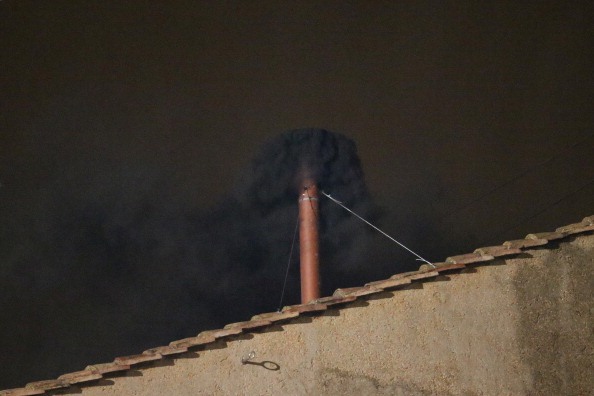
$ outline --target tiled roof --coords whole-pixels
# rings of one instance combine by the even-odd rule
[[[551,241],[567,238],[572,235],[594,231],[594,216],[588,216],[580,222],[561,227],[552,232],[529,234],[523,239],[507,241],[500,245],[480,248],[471,253],[449,257],[443,262],[423,265],[416,271],[396,274],[387,279],[371,282],[359,287],[337,289],[332,296],[320,298],[309,303],[284,307],[280,312],[263,313],[253,316],[251,320],[229,324],[222,329],[203,331],[196,336],[174,341],[167,345],[149,349],[139,354],[114,358],[114,362],[90,365],[83,370],[65,374],[54,380],[39,381],[28,383],[25,387],[0,391],[0,396],[17,395],[40,395],[50,391],[67,388],[72,385],[83,386],[108,376],[113,377],[124,374],[134,366],[166,358],[173,358],[194,348],[213,343],[222,338],[232,337],[269,326],[276,322],[289,321],[302,315],[318,315],[331,307],[338,308],[342,305],[385,290],[396,290],[415,282],[419,282],[439,276],[441,272],[455,273],[470,265],[478,265],[488,263],[500,257],[516,256],[529,249],[546,245]]]

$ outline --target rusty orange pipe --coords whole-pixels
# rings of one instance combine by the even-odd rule
[[[299,199],[299,224],[300,246],[300,264],[301,286],[301,300],[303,304],[307,303],[320,297],[319,251],[318,212],[318,190],[314,181],[306,178],[302,184],[302,190]]]

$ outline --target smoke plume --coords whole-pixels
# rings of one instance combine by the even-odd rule
[[[0,380],[0,388],[23,385],[27,381],[56,377],[62,373],[81,369],[87,364],[111,361],[115,356],[135,353],[235,321],[248,320],[253,314],[277,310],[298,214],[297,203],[300,176],[305,170],[318,181],[320,189],[332,194],[360,214],[374,219],[378,212],[372,205],[354,143],[345,136],[318,129],[306,129],[288,132],[266,143],[239,177],[230,192],[214,207],[203,213],[181,208],[163,195],[156,194],[148,187],[160,177],[159,171],[146,166],[114,164],[83,178],[67,172],[61,180],[55,177],[36,213],[37,217],[3,230],[0,254],[3,260],[0,299],[3,324],[0,337],[3,349]],[[377,272],[378,264],[372,265],[364,256],[370,245],[369,231],[344,210],[326,199],[320,199],[320,219],[322,294],[329,295],[337,287],[353,286]],[[283,305],[299,303],[298,254],[294,254]]]

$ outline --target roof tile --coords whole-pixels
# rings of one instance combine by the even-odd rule
[[[400,278],[392,279],[392,278],[371,282],[366,284],[365,286],[368,286],[383,290],[392,288],[409,284],[413,281],[408,277],[406,278]]]
[[[14,388],[12,389],[8,389],[0,391],[0,396],[24,396],[35,395],[44,394],[45,392],[44,390],[40,390],[23,388]]]
[[[500,257],[504,256],[521,254],[523,252],[517,248],[513,248],[502,245],[497,245],[495,246],[490,246],[478,248],[473,252],[483,256]]]
[[[32,382],[27,384],[24,388],[35,390],[41,390],[45,391],[50,390],[64,388],[70,386],[69,382],[62,380],[56,379],[54,380],[49,380]]]
[[[521,249],[544,245],[548,243],[548,239],[520,239],[516,240],[512,240],[504,242],[503,245],[509,248],[514,248]]]
[[[534,240],[543,239],[549,241],[563,238],[566,236],[562,233],[556,232],[545,232],[541,233],[536,233],[528,234],[525,239],[530,239]]]
[[[411,280],[411,281],[416,280],[428,278],[437,276],[440,274],[436,270],[437,266],[441,265],[446,263],[433,263],[431,264],[424,264],[420,266],[418,271],[413,271],[402,273],[396,274],[390,277],[390,279],[398,279],[405,278]]]
[[[168,345],[176,348],[181,347],[186,347],[186,348],[212,343],[216,341],[216,339],[214,336],[206,334],[206,335],[199,334],[199,335],[195,337],[191,337],[179,340],[173,341]]]
[[[577,223],[572,224],[557,228],[556,231],[562,233],[566,235],[570,235],[584,232],[594,230],[594,225],[584,221],[583,222]]]
[[[316,303],[320,303],[329,306],[348,303],[353,301],[357,299],[357,296],[351,295],[353,296],[331,296],[319,298],[313,301]]]
[[[126,364],[122,364],[114,362],[108,363],[94,364],[86,367],[85,370],[87,370],[101,374],[111,373],[112,372],[125,371],[130,369],[130,365]]]
[[[294,318],[299,316],[299,312],[272,312],[268,313],[264,313],[256,315],[252,317],[252,320],[267,320],[271,322],[275,322],[289,319]]]
[[[247,321],[232,323],[225,326],[224,329],[238,329],[245,330],[257,328],[267,326],[273,323],[269,320],[249,320],[251,321]]]
[[[433,271],[436,267],[436,264],[439,264],[437,263],[433,264],[423,264],[419,267],[419,271],[415,271],[421,273],[425,273]]]
[[[466,264],[456,263],[450,263],[444,262],[446,263],[435,263],[435,268],[432,270],[439,273],[446,271],[460,269],[464,269],[466,266]]]
[[[145,353],[139,354],[120,357],[115,357],[114,363],[126,365],[132,365],[140,363],[162,359],[162,355],[157,353],[153,354]]]
[[[73,384],[91,381],[99,379],[103,377],[100,373],[90,370],[84,370],[65,374],[58,377],[58,380],[62,380],[68,382],[69,384]]]
[[[406,277],[411,280],[416,280],[428,278],[438,276],[439,274],[434,267],[427,264],[423,264],[425,265],[421,265],[419,271],[415,271],[407,273]],[[391,279],[395,279],[401,274],[396,274],[391,277]],[[441,263],[437,263],[433,266],[437,266]]]
[[[325,304],[298,304],[300,305],[285,306],[282,310],[282,312],[296,312],[300,313],[313,312],[323,311],[327,309],[327,305]]]
[[[181,346],[177,347],[169,346],[159,346],[161,347],[157,347],[149,349],[143,352],[143,354],[153,355],[158,354],[162,356],[164,356],[176,354],[180,354],[186,352],[187,352],[187,347]]]
[[[494,257],[490,255],[483,255],[476,253],[469,253],[461,255],[451,256],[446,259],[446,263],[451,264],[469,264],[481,262],[490,261],[494,259]]]
[[[390,279],[394,279],[409,278],[409,277],[417,275],[421,273],[428,272],[432,271],[434,267],[431,263],[431,265],[427,264],[425,264],[420,267],[427,268],[427,270],[422,269],[424,270],[419,269],[418,271],[412,271],[400,273],[395,274],[390,277]]]
[[[382,292],[384,290],[375,288],[371,286],[359,286],[361,287],[344,288],[340,288],[336,290],[333,294],[333,296],[341,297],[350,296],[361,296],[373,294]]]
[[[197,336],[200,337],[211,337],[211,336],[217,339],[230,336],[233,335],[241,334],[243,329],[239,328],[229,328],[227,329],[222,329],[208,330],[200,332]]]

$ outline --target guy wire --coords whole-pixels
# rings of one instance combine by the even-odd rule
[[[321,193],[328,198],[367,224],[382,234],[386,237],[417,257],[417,260],[424,262],[428,264],[434,268],[436,268],[435,265],[430,262],[419,255],[380,229],[368,221],[363,218],[340,202],[323,191]]]
[[[290,250],[289,258],[288,260],[287,267],[284,279],[283,286],[280,299],[278,311],[279,312],[281,311],[284,297],[287,281],[293,253],[298,228],[299,224],[299,217],[298,215],[294,231],[293,238]]]

